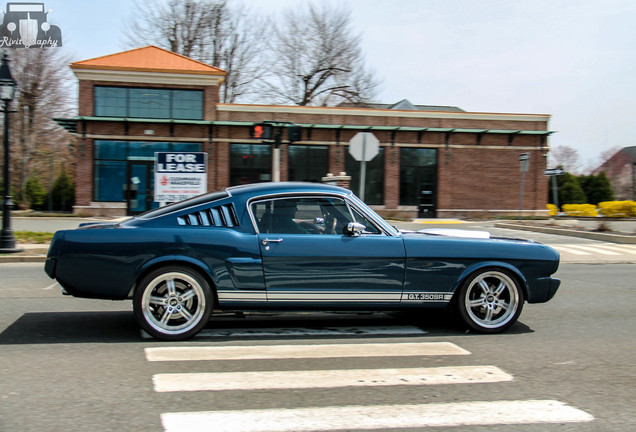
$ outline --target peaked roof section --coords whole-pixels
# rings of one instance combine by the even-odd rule
[[[414,105],[408,99],[404,99],[396,103],[392,104],[369,103],[367,104],[352,103],[346,102],[341,103],[336,107],[349,108],[366,108],[377,109],[396,110],[419,111],[428,111],[451,112],[466,112],[462,109],[457,107],[449,106],[419,105]]]
[[[72,63],[70,68],[75,69],[108,70],[169,73],[226,76],[226,71],[172,52],[152,45],[144,47],[95,58]]]

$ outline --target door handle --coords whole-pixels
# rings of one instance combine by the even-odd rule
[[[264,238],[261,242],[263,246],[266,246],[270,243],[280,243],[284,240],[282,238],[274,239]]]

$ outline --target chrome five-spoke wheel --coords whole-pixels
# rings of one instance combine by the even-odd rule
[[[141,326],[152,336],[165,340],[180,340],[189,338],[200,331],[206,324],[209,319],[212,308],[212,298],[208,284],[203,277],[191,269],[184,267],[167,267],[151,272],[141,281],[135,293],[133,301],[135,316]]]
[[[495,333],[505,330],[516,322],[522,310],[524,299],[523,291],[515,277],[502,270],[496,269],[484,269],[472,275],[463,285],[458,295],[457,304],[459,314],[463,321],[472,329],[484,333]]]

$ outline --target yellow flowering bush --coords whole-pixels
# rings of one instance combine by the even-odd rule
[[[556,216],[558,212],[558,208],[553,204],[547,204],[547,208],[549,212],[549,216]]]
[[[606,201],[599,203],[600,212],[603,216],[612,217],[625,217],[636,216],[636,201]]]
[[[565,204],[561,207],[564,213],[569,216],[574,216],[593,217],[597,216],[597,207],[591,204]]]

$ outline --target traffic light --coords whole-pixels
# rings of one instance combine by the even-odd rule
[[[273,137],[273,125],[266,123],[259,123],[255,124],[251,127],[250,136],[255,139],[266,140],[271,140]]]
[[[288,129],[288,140],[291,142],[300,141],[302,138],[302,132],[303,128],[301,126],[297,126],[293,125],[295,126],[289,126]]]

